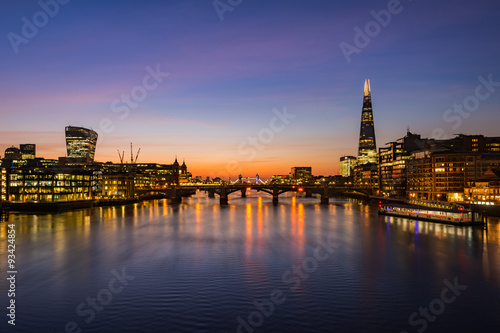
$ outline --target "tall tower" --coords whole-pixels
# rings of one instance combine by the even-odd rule
[[[358,155],[358,159],[357,164],[360,165],[368,163],[377,163],[377,152],[372,107],[371,96],[370,81],[367,79],[364,86],[364,97],[361,121],[360,135],[359,144]]]
[[[67,156],[70,159],[72,159],[81,163],[92,163],[94,159],[95,152],[98,135],[95,131],[83,127],[67,126],[65,129],[66,140]]]

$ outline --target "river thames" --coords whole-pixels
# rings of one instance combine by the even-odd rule
[[[218,200],[200,193],[178,205],[171,205],[165,200],[148,201],[133,205],[87,209],[57,214],[33,215],[12,214],[9,222],[1,222],[0,236],[2,265],[1,296],[3,310],[1,332],[115,332],[438,332],[497,332],[500,328],[500,222],[491,218],[488,229],[452,226],[377,215],[377,208],[344,199],[331,199],[329,205],[321,206],[317,198],[282,196],[277,206],[272,205],[270,196],[250,192],[247,198],[231,195],[228,206],[220,206]],[[16,327],[7,324],[7,234],[8,224],[16,224]]]

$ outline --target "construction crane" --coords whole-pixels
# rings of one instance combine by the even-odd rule
[[[117,149],[120,160],[120,163],[123,164],[124,162],[124,150],[120,155],[120,153],[119,149]]]
[[[132,141],[130,144],[131,159],[131,163],[136,163],[139,155],[140,149],[141,148],[139,148],[135,157],[135,160],[133,154],[133,150]]]
[[[139,148],[136,155],[134,162],[135,163],[137,163],[137,161],[139,154],[141,148]]]

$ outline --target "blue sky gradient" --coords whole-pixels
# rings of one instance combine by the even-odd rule
[[[372,38],[370,43],[347,61],[339,45],[343,42],[354,45],[355,26],[364,30],[367,23],[374,20],[370,11],[387,10],[390,1],[244,1],[224,13],[222,22],[211,0],[166,1],[91,1],[73,0],[59,6],[57,13],[15,52],[7,34],[22,35],[23,16],[33,23],[33,16],[42,9],[38,1],[0,1],[0,62],[0,155],[8,146],[36,142],[39,157],[54,158],[65,155],[64,127],[68,125],[91,127],[100,133],[96,157],[100,161],[118,161],[117,149],[129,151],[129,142],[142,149],[139,161],[171,163],[175,157],[184,158],[194,175],[256,175],[287,174],[292,166],[312,166],[314,174],[333,175],[338,173],[340,156],[357,152],[364,79],[371,79],[375,126],[378,146],[403,136],[408,128],[429,138],[440,128],[444,138],[457,133],[499,136],[500,85],[459,124],[442,118],[446,111],[475,93],[480,76],[500,83],[500,47],[498,38],[500,10],[498,1],[402,0],[399,5],[400,13],[392,15],[390,23]],[[142,84],[148,67],[170,73],[122,119],[113,110],[113,102]],[[254,149],[254,154],[240,152],[251,136],[256,138],[275,116],[272,109],[285,109],[295,117],[280,131]],[[102,132],[102,119],[111,120],[113,131]]]

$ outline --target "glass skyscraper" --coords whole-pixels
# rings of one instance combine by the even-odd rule
[[[357,164],[361,165],[369,163],[377,163],[377,150],[376,145],[374,124],[372,107],[371,94],[370,81],[367,79],[364,86],[364,97],[361,121],[360,136],[359,142],[358,157]]]
[[[66,140],[67,156],[69,159],[77,161],[81,163],[92,163],[94,159],[96,144],[98,135],[95,131],[81,127],[68,126],[65,128]]]

